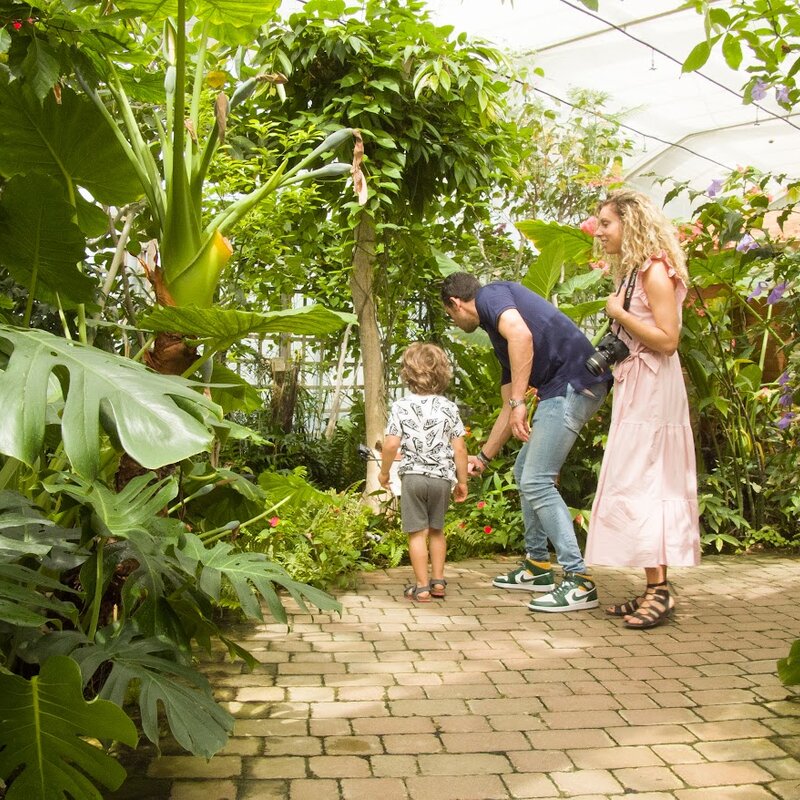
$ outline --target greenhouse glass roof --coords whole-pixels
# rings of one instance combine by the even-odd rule
[[[571,88],[593,89],[608,94],[607,110],[621,114],[636,151],[623,162],[627,181],[657,197],[666,190],[656,187],[648,172],[686,182],[701,190],[739,165],[751,165],[765,172],[800,174],[800,114],[789,113],[778,105],[772,92],[756,104],[744,105],[741,92],[747,76],[742,68],[737,73],[726,67],[718,47],[700,72],[681,74],[681,64],[694,46],[703,39],[703,18],[692,9],[680,9],[680,0],[600,0],[598,13],[589,11],[579,0],[450,0],[428,0],[436,20],[509,49],[530,54],[531,63],[544,69],[544,77],[533,80],[533,91],[566,100]],[[669,209],[676,215],[687,213],[689,209],[676,200]]]
[[[606,111],[621,116],[635,149],[623,162],[626,180],[659,200],[667,190],[656,185],[652,174],[687,182],[700,191],[739,166],[749,165],[766,172],[800,175],[800,114],[788,112],[777,104],[773,91],[757,103],[744,105],[742,95],[746,63],[736,72],[727,68],[718,47],[700,72],[682,74],[681,65],[693,47],[703,39],[703,18],[692,9],[682,9],[680,0],[600,0],[598,12],[589,11],[579,0],[426,0],[434,21],[520,54],[545,72],[543,77],[531,77],[531,91],[567,102],[571,89],[591,89],[607,94]],[[673,200],[667,209],[675,216],[689,215],[688,199]],[[284,0],[284,11],[297,10],[303,0]],[[724,7],[727,0],[717,0]]]

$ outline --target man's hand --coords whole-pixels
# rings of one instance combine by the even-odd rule
[[[528,441],[530,430],[527,414],[528,410],[526,404],[522,404],[510,409],[509,422],[512,434],[516,438],[524,442]]]
[[[474,476],[482,474],[486,467],[486,465],[477,455],[469,455],[467,469],[469,476]]]
[[[457,483],[453,491],[453,498],[456,503],[461,503],[465,501],[468,495],[468,488],[466,483]]]
[[[378,480],[381,486],[387,490],[391,492],[391,488],[390,479],[389,473],[381,471],[378,476]]]

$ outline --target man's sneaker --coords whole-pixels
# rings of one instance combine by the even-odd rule
[[[492,583],[493,587],[514,590],[520,590],[532,592],[551,592],[555,587],[552,569],[543,569],[528,559],[525,559],[518,568],[506,574],[497,576]]]
[[[534,599],[528,603],[528,609],[533,611],[556,612],[567,612],[577,610],[596,608],[599,604],[595,583],[591,580],[575,573],[566,573],[559,587],[550,593]]]

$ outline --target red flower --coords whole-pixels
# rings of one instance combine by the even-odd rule
[[[273,516],[269,521],[269,525],[273,528],[277,526],[280,522],[280,518],[276,516]]]
[[[483,528],[484,532],[484,533],[488,535],[492,533],[492,527],[487,525]]]
[[[458,526],[463,529],[466,527],[466,523],[463,520],[459,522]]]
[[[486,504],[485,501],[481,500],[476,503],[476,507],[479,509],[480,509],[484,508]]]
[[[579,513],[575,516],[574,520],[580,525],[584,524],[583,523],[583,517],[581,513]]]
[[[22,26],[22,22],[18,21],[14,21],[11,26],[15,29],[14,30],[18,31],[20,30]]]

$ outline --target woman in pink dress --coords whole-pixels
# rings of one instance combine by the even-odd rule
[[[612,418],[590,521],[586,555],[587,563],[645,568],[646,590],[632,600],[606,608],[608,614],[623,617],[626,627],[645,629],[661,624],[675,608],[667,580],[667,567],[697,565],[700,555],[695,454],[686,393],[677,350],[681,326],[681,307],[687,292],[687,270],[674,227],[645,195],[625,189],[612,192],[599,208],[596,237],[603,248],[620,288],[608,298],[606,309],[614,331],[630,350],[629,356],[614,366]],[[624,309],[627,284],[631,280],[630,306]]]

